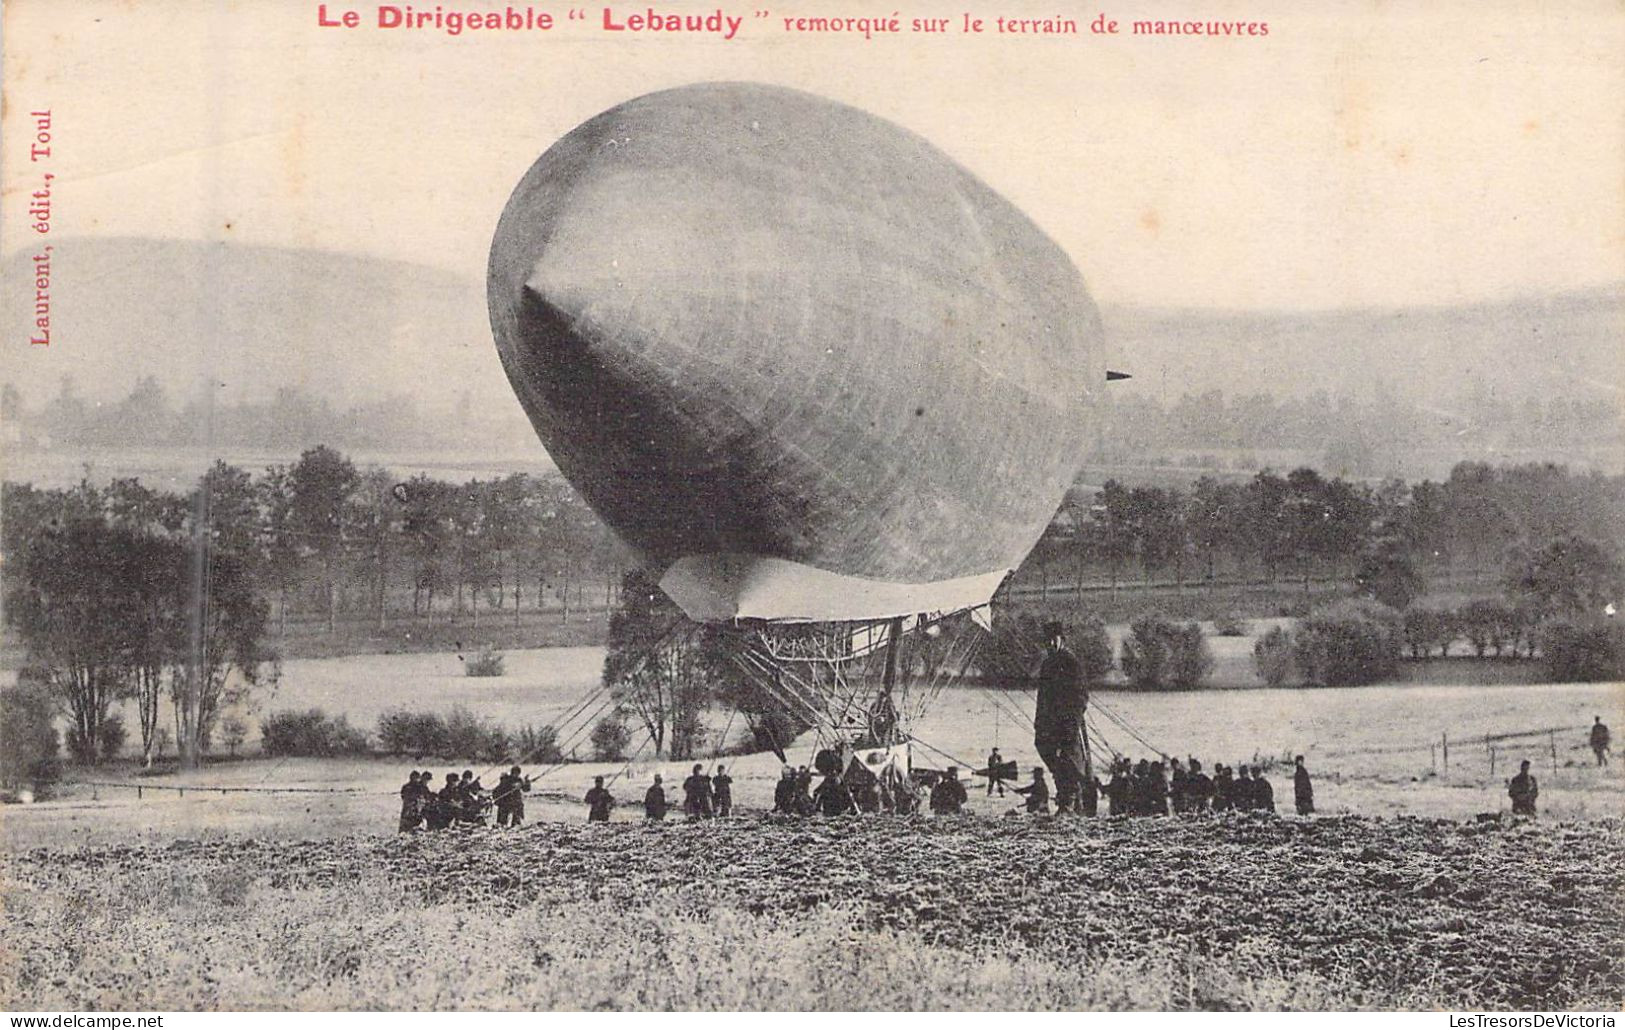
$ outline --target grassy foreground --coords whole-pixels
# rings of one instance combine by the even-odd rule
[[[0,1006],[17,1009],[408,1008],[924,1009],[929,1008],[1617,1008],[1625,995],[1625,911],[1620,822],[1511,826],[1349,818],[1306,821],[1248,818],[1095,822],[1003,820],[734,821],[699,825],[541,825],[521,831],[308,841],[213,841],[13,854],[6,862],[0,953]]]

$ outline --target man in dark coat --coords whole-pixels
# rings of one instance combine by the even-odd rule
[[[720,818],[726,818],[731,812],[731,788],[732,778],[726,774],[725,768],[719,765],[715,775],[711,778],[713,803],[715,815]]]
[[[584,799],[589,808],[588,822],[608,822],[611,810],[615,804],[615,800],[608,789],[604,785],[604,776],[596,776],[594,780],[594,786],[587,793]]]
[[[1213,780],[1212,811],[1221,812],[1233,810],[1235,805],[1233,772],[1229,768],[1221,763],[1216,763]]]
[[[849,789],[835,773],[828,773],[813,794],[812,799],[817,811],[826,816],[835,816],[855,813],[857,809]]]
[[[452,824],[461,810],[463,796],[459,779],[455,773],[448,773],[445,784],[429,803],[427,827],[432,830],[446,829]]]
[[[1170,758],[1171,782],[1168,795],[1172,811],[1176,814],[1183,814],[1187,811],[1188,803],[1188,791],[1187,774],[1181,762],[1176,758]]]
[[[646,819],[650,821],[663,821],[668,810],[668,804],[663,785],[663,777],[657,772],[653,779],[653,783],[646,792],[644,800]]]
[[[1590,731],[1589,744],[1595,755],[1599,767],[1608,765],[1608,754],[1611,743],[1611,736],[1609,728],[1601,722],[1600,714],[1594,717],[1594,724]]]
[[[795,773],[791,766],[785,764],[781,771],[781,777],[775,786],[774,797],[774,809],[775,813],[790,814],[796,813],[796,782]]]
[[[1034,767],[1032,783],[1025,787],[1013,787],[1015,792],[1026,796],[1025,809],[1029,814],[1048,814],[1050,793],[1042,767]]]
[[[1312,814],[1314,810],[1313,797],[1313,789],[1310,775],[1306,769],[1304,756],[1298,754],[1295,758],[1294,779],[1294,793],[1295,807],[1298,815],[1305,816]]]
[[[1256,807],[1255,783],[1253,779],[1253,768],[1245,765],[1238,768],[1231,790],[1232,806],[1236,811],[1249,811]]]
[[[694,764],[691,775],[684,780],[684,812],[690,820],[710,818],[713,816],[711,779],[703,773],[703,765]]]
[[[531,778],[522,775],[520,766],[514,766],[499,779],[499,784],[493,795],[497,817],[497,827],[510,826],[516,828],[522,825],[524,818],[524,802],[523,795],[531,790]]]
[[[1261,811],[1266,811],[1272,814],[1276,811],[1272,786],[1266,777],[1261,767],[1254,767],[1254,775],[1252,787],[1253,809]]]
[[[1215,794],[1213,780],[1203,772],[1201,762],[1191,757],[1188,762],[1187,785],[1187,812],[1202,813],[1207,812]]]
[[[1106,792],[1109,804],[1108,812],[1109,816],[1121,816],[1131,814],[1132,798],[1131,769],[1127,758],[1121,758],[1113,764],[1112,777],[1106,787]]]
[[[409,832],[422,823],[421,806],[420,783],[419,773],[415,770],[410,772],[408,781],[400,788],[401,806],[399,832]]]
[[[966,789],[958,777],[958,767],[950,766],[943,777],[934,784],[931,790],[929,803],[932,813],[938,815],[959,815],[962,807],[968,800]]]
[[[1082,781],[1084,764],[1081,743],[1082,721],[1088,697],[1082,683],[1082,670],[1077,658],[1065,645],[1063,626],[1052,620],[1043,627],[1049,648],[1038,671],[1036,683],[1037,695],[1034,723],[1034,742],[1039,755],[1054,777],[1057,813],[1075,810]]]
[[[987,759],[988,779],[986,793],[989,797],[993,796],[996,789],[999,796],[1005,796],[1005,782],[1000,772],[1004,760],[998,748],[994,747],[990,752]]]
[[[1537,816],[1536,803],[1539,791],[1536,779],[1530,772],[1530,762],[1526,760],[1521,762],[1520,773],[1509,782],[1509,793],[1512,803],[1512,811],[1514,815]]]
[[[806,766],[802,766],[798,771],[795,778],[794,806],[797,813],[804,816],[810,816],[818,812],[818,805],[813,795],[812,780],[812,773]]]

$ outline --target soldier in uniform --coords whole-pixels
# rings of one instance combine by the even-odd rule
[[[1201,763],[1193,757],[1188,760],[1187,787],[1187,811],[1195,813],[1203,813],[1207,811],[1214,795],[1214,787],[1213,780],[1203,772]]]
[[[432,830],[446,829],[453,823],[461,809],[461,801],[462,793],[459,779],[455,773],[448,773],[445,784],[430,802],[428,822],[428,828]]]
[[[703,765],[694,764],[691,775],[684,780],[684,812],[690,820],[709,818],[713,816],[712,797],[712,787],[710,778],[703,773]]]
[[[1034,767],[1032,783],[1025,787],[1013,787],[1015,792],[1026,796],[1025,809],[1029,814],[1049,814],[1049,802],[1050,792],[1042,767]]]
[[[1219,812],[1232,810],[1234,806],[1234,786],[1233,775],[1230,769],[1222,763],[1216,763],[1213,779],[1213,789],[1211,809],[1215,812]]]
[[[934,784],[931,790],[929,801],[930,810],[937,815],[957,815],[961,813],[962,806],[969,800],[963,783],[959,780],[957,767],[950,766],[943,777]]]
[[[524,805],[523,794],[531,791],[531,781],[529,777],[522,776],[520,767],[516,765],[507,773],[503,774],[493,795],[497,818],[496,826],[506,826],[519,827],[524,822]]]
[[[1511,799],[1513,814],[1533,817],[1537,815],[1536,804],[1539,791],[1536,779],[1530,772],[1530,762],[1525,760],[1521,762],[1520,773],[1509,782],[1509,795]]]
[[[988,779],[986,795],[992,797],[997,789],[998,795],[1002,797],[1005,793],[1005,782],[1000,774],[999,770],[1005,761],[996,745],[990,752],[987,759]]]
[[[1294,777],[1294,793],[1295,807],[1298,815],[1305,816],[1312,814],[1314,810],[1313,797],[1313,789],[1310,775],[1306,769],[1304,756],[1298,754],[1295,758]]]
[[[423,822],[420,810],[420,782],[419,773],[415,770],[410,772],[408,781],[400,788],[401,806],[399,825],[399,832],[410,832]]]
[[[1253,808],[1262,811],[1266,811],[1272,814],[1276,812],[1272,786],[1264,774],[1264,769],[1255,766],[1253,770]]]
[[[645,815],[648,821],[663,821],[668,810],[668,804],[663,785],[663,776],[657,772],[653,778],[653,782],[646,792],[644,800]]]
[[[1187,811],[1188,803],[1188,787],[1186,770],[1177,758],[1170,758],[1171,783],[1169,794],[1172,812],[1176,814],[1183,814]]]
[[[589,808],[588,822],[608,822],[611,810],[615,804],[615,800],[610,792],[604,785],[604,776],[595,776],[594,785],[587,793],[584,799]]]
[[[795,814],[796,782],[795,772],[791,766],[785,764],[781,771],[781,777],[775,786],[774,797],[774,813]]]
[[[1040,758],[1052,773],[1055,783],[1057,813],[1072,811],[1076,808],[1083,775],[1083,758],[1081,746],[1081,726],[1088,698],[1081,681],[1081,666],[1073,653],[1066,647],[1062,624],[1052,621],[1043,628],[1049,647],[1037,675],[1037,696],[1034,720],[1034,742]]]
[[[1109,805],[1108,812],[1109,816],[1121,816],[1130,814],[1132,798],[1131,770],[1127,758],[1120,758],[1113,764],[1111,778],[1106,788]]]
[[[812,796],[812,800],[817,812],[827,816],[835,816],[856,813],[857,809],[849,789],[837,774],[832,772],[826,775]]]
[[[1611,742],[1611,735],[1608,727],[1601,722],[1600,714],[1594,717],[1594,724],[1590,731],[1589,744],[1596,757],[1596,762],[1599,767],[1605,766],[1609,764],[1608,754]]]
[[[724,818],[730,815],[732,802],[731,795],[731,788],[732,778],[726,774],[725,768],[719,765],[715,775],[711,778],[714,809],[715,815],[720,818]]]

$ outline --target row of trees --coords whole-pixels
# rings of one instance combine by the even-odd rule
[[[276,664],[265,639],[292,608],[321,614],[331,628],[344,610],[384,621],[408,601],[413,614],[432,615],[438,596],[452,602],[452,617],[541,606],[550,595],[566,621],[583,582],[622,559],[608,534],[561,479],[517,475],[456,485],[421,476],[400,483],[378,470],[362,471],[337,451],[317,446],[290,466],[274,466],[258,476],[219,462],[185,495],[150,489],[134,479],[54,491],[7,483],[0,498],[7,624],[28,653],[24,681],[50,695],[68,718],[68,748],[80,761],[94,761],[119,729],[114,702],[134,699],[143,754],[150,763],[161,742],[161,701],[168,699],[180,756],[186,764],[198,763],[226,707],[247,697]]]
[[[1577,475],[1554,465],[1493,466],[1464,462],[1442,483],[1425,481],[1409,486],[1394,479],[1375,486],[1300,468],[1283,476],[1268,470],[1241,481],[1204,476],[1189,487],[1129,486],[1110,480],[1098,491],[1073,490],[1023,571],[1023,581],[1075,579],[1079,587],[1106,574],[1113,584],[1136,568],[1148,582],[1155,576],[1194,584],[1231,574],[1303,577],[1316,573],[1358,577],[1391,606],[1403,608],[1425,586],[1425,573],[1455,567],[1500,572],[1525,565],[1533,548],[1557,536],[1571,535],[1607,542],[1605,550],[1614,555],[1625,540],[1625,476]]]

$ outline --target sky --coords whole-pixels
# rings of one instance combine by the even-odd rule
[[[740,13],[746,22],[738,39],[627,38],[568,22],[550,33],[447,36],[433,31],[319,28],[316,3],[290,0],[226,3],[114,0],[8,0],[4,12],[4,252],[34,247],[23,209],[43,166],[26,160],[34,109],[53,111],[54,243],[92,234],[179,237],[361,253],[427,264],[481,280],[493,226],[514,183],[549,144],[598,111],[649,91],[701,80],[745,79],[784,84],[858,106],[921,134],[1014,202],[1065,248],[1101,303],[1269,310],[1444,304],[1575,289],[1625,280],[1625,5],[1610,3],[1141,3],[1100,8],[1113,19],[1201,17],[1268,21],[1269,36],[1232,39],[1093,37],[1086,30],[1095,8],[1078,8],[1082,37],[949,36],[797,37],[781,30],[784,14],[889,14],[874,5],[810,4],[752,19],[750,5],[659,4],[659,10]],[[1053,16],[1056,6],[965,1],[909,7],[901,15]],[[650,4],[581,7],[592,26],[605,6],[623,17]],[[367,20],[377,4],[338,4]],[[446,9],[503,9],[471,0]],[[530,4],[564,18],[563,4]]]

